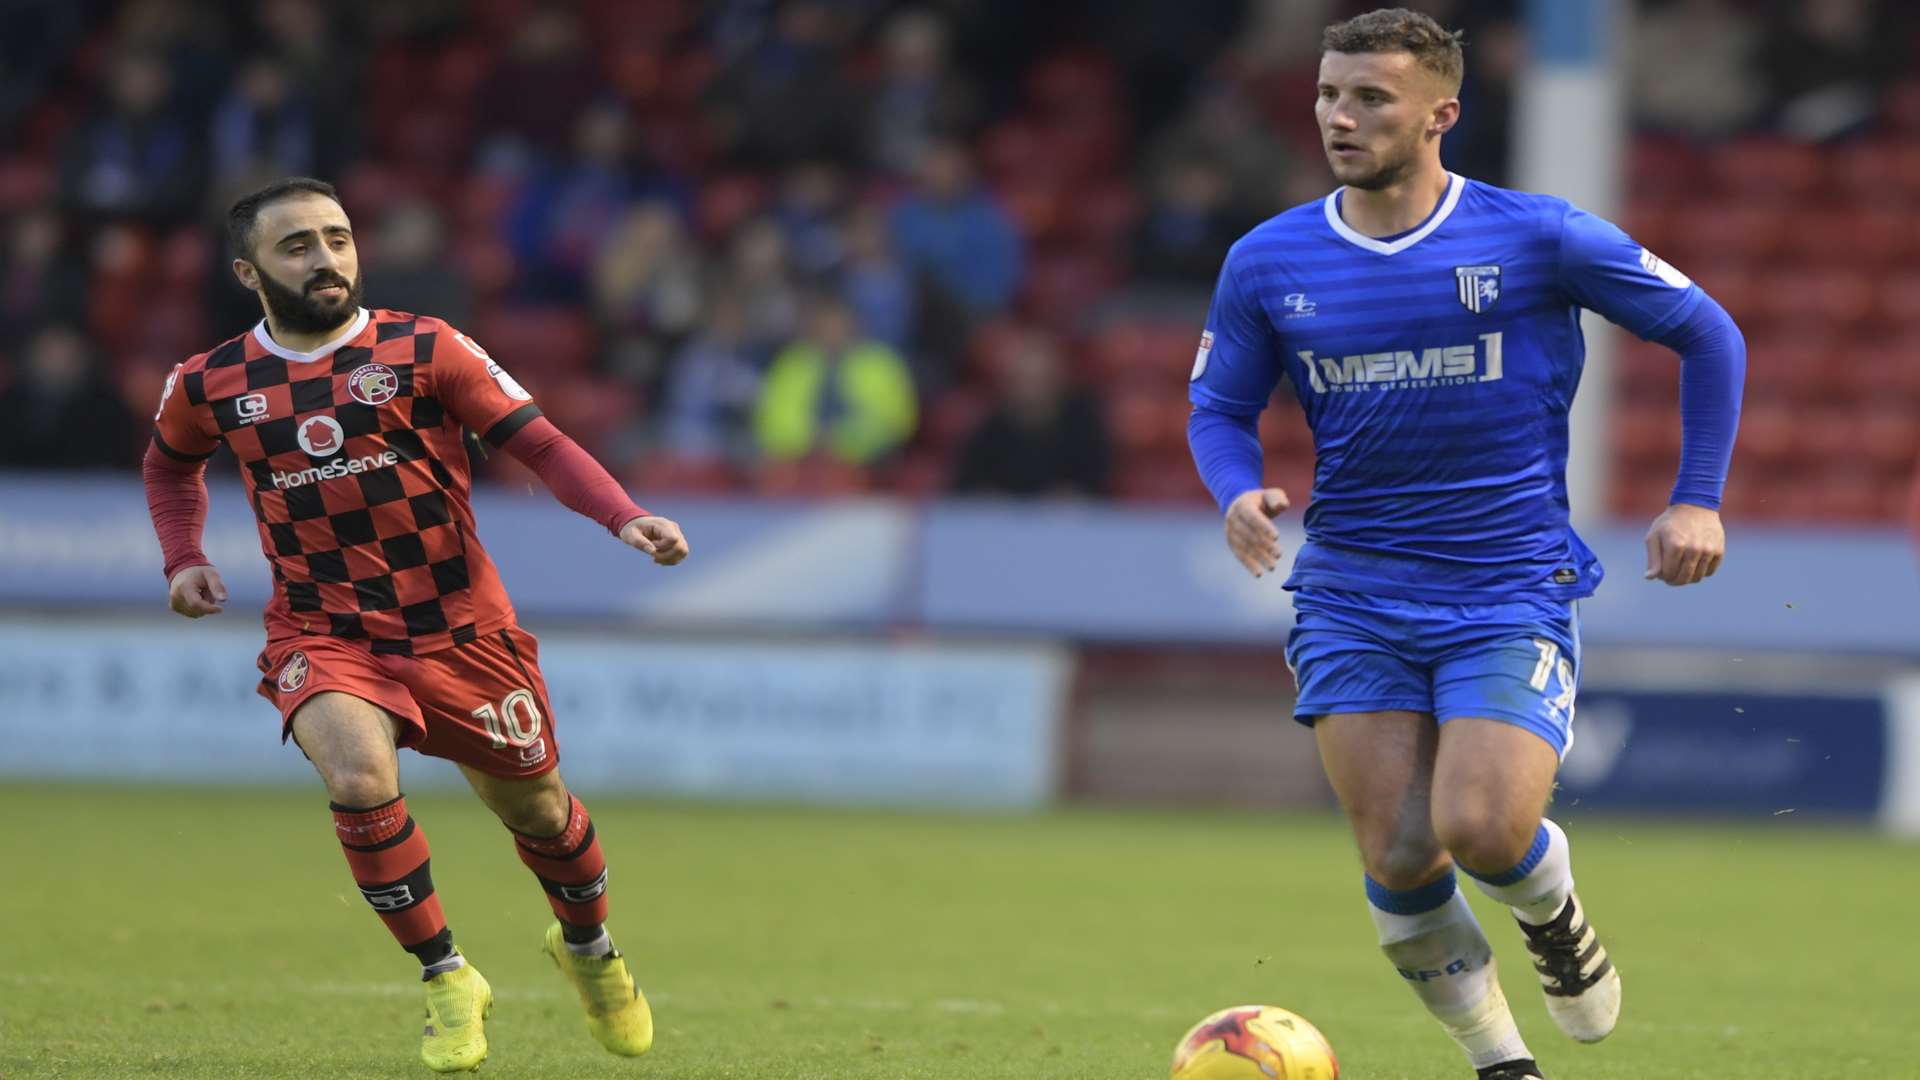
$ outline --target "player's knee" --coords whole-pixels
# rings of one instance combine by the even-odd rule
[[[1442,845],[1458,863],[1471,871],[1484,874],[1498,873],[1517,864],[1525,855],[1539,825],[1538,816],[1516,815],[1493,803],[1477,801],[1444,808],[1436,805],[1434,809],[1434,829]]]
[[[1448,862],[1446,852],[1429,837],[1393,837],[1374,845],[1363,854],[1368,874],[1375,882],[1391,890],[1402,891],[1417,888],[1434,880],[1444,869]]]
[[[348,764],[334,768],[325,777],[330,800],[343,806],[358,808],[371,808],[390,801],[399,795],[397,777],[389,770],[373,765]]]
[[[516,831],[533,837],[552,837],[565,832],[570,823],[571,797],[564,787],[556,784],[538,791],[512,805],[501,809],[500,816],[505,824]]]

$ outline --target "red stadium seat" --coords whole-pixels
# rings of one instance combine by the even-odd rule
[[[695,218],[699,232],[710,242],[717,242],[727,237],[743,222],[759,210],[767,198],[767,184],[763,178],[746,174],[733,174],[713,177],[702,184],[698,195]]]
[[[0,212],[12,212],[43,201],[52,193],[54,184],[53,170],[48,163],[9,154],[6,160],[0,160]]]
[[[1093,253],[1070,251],[1034,258],[1020,291],[1019,304],[1021,312],[1037,323],[1057,331],[1076,330],[1090,314],[1096,302],[1112,288],[1117,278],[1117,269],[1111,261]]]
[[[1819,471],[1812,486],[1814,518],[1824,525],[1864,524],[1880,520],[1883,513],[1883,496],[1888,482],[1878,471],[1857,462],[1834,462]]]
[[[847,497],[865,493],[872,489],[871,472],[863,467],[823,458],[811,458],[797,461],[768,462],[761,465],[752,478],[754,490],[765,497]]]
[[[1067,193],[1060,181],[1049,177],[1020,176],[1003,179],[996,188],[996,197],[1023,237],[1031,243],[1052,239],[1063,233],[1070,220],[1066,217]]]
[[[1848,202],[1868,205],[1910,202],[1920,195],[1920,141],[1875,139],[1853,143],[1833,149],[1830,173],[1838,190]]]
[[[1778,309],[1778,320],[1794,332],[1832,337],[1849,331],[1878,314],[1880,293],[1872,276],[1862,271],[1830,267],[1818,268],[1803,265],[1774,263],[1757,277],[1756,285],[1768,303]]]
[[[953,450],[969,438],[986,416],[992,404],[980,391],[963,388],[950,391],[935,398],[925,408],[916,441],[932,449],[943,451]]]
[[[887,467],[878,473],[876,485],[879,489],[907,498],[924,499],[938,497],[951,486],[951,470],[946,456],[934,453],[917,453]]]
[[[1791,215],[1775,207],[1735,204],[1695,203],[1673,213],[1667,222],[1667,235],[1675,246],[1670,252],[1655,251],[1681,266],[1720,260],[1760,260],[1775,254],[1792,223]]]
[[[1208,505],[1212,499],[1190,461],[1156,456],[1143,456],[1135,458],[1122,458],[1114,470],[1114,494],[1120,499],[1137,502]],[[1289,495],[1297,500],[1298,496],[1289,488]]]
[[[1722,189],[1750,199],[1789,200],[1804,194],[1820,181],[1823,174],[1822,151],[1814,145],[1773,138],[1752,138],[1717,147],[1708,157],[1709,170]]]
[[[1661,206],[1701,194],[1701,183],[1704,172],[1700,151],[1688,141],[1654,136],[1641,136],[1630,143],[1626,174],[1630,200],[1636,205]]]
[[[637,425],[646,415],[645,396],[629,387],[605,378],[582,374],[568,377],[542,378],[537,390],[530,375],[527,388],[537,396],[543,412],[562,430],[593,452],[602,453],[610,449],[621,432]]]
[[[1644,402],[1672,401],[1677,384],[1678,363],[1672,351],[1662,346],[1622,336],[1614,358],[1616,386],[1621,399]]]
[[[1815,264],[1830,264],[1871,269],[1900,262],[1908,257],[1920,241],[1911,214],[1878,207],[1851,207],[1840,209],[1803,211],[1796,214],[1794,227],[1787,232],[1785,254]]]
[[[1149,388],[1109,392],[1107,399],[1107,425],[1114,444],[1124,453],[1149,456],[1165,451],[1170,444],[1165,395]],[[1179,433],[1184,437],[1184,416]]]
[[[1677,402],[1670,397],[1665,401],[1644,401],[1624,400],[1616,404],[1611,419],[1611,440],[1616,459],[1628,467],[1641,466],[1669,467],[1678,461],[1681,433]]]
[[[510,307],[494,309],[477,317],[472,334],[475,341],[517,377],[524,377],[530,386],[545,377],[585,371],[592,365],[597,346],[596,333],[586,317],[573,308]]]
[[[721,458],[679,456],[668,453],[650,453],[642,456],[622,470],[621,477],[623,483],[644,506],[647,499],[658,493],[683,494],[703,494],[720,493],[737,489],[741,484],[741,478],[734,467]]]
[[[1890,272],[1878,279],[1875,306],[1877,317],[1887,326],[1920,328],[1920,270],[1907,269]]]
[[[1069,229],[1078,240],[1084,243],[1110,246],[1118,243],[1135,225],[1141,212],[1141,199],[1131,184],[1123,180],[1115,180],[1075,194],[1066,209]]]

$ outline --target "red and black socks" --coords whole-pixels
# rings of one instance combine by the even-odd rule
[[[362,894],[399,943],[421,961],[427,977],[459,968],[463,962],[455,950],[432,882],[428,841],[408,812],[403,795],[373,808],[356,808],[330,802],[337,835],[354,878]]]
[[[546,838],[534,837],[512,830],[518,855],[540,883],[560,924],[570,950],[585,955],[604,955],[613,949],[603,927],[608,913],[606,863],[588,813],[578,799],[569,795],[568,825],[559,835]]]

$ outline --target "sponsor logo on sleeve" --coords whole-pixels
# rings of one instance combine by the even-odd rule
[[[1214,343],[1214,334],[1210,331],[1204,331],[1201,337],[1195,360],[1190,377],[1190,381],[1196,381],[1204,374],[1210,358],[1210,353]]]
[[[162,395],[154,417],[155,422],[159,421],[167,403],[175,389],[181,370],[182,365],[176,365],[167,378],[164,385]]]
[[[1647,272],[1672,287],[1682,289],[1690,287],[1692,283],[1690,278],[1643,247],[1640,252],[1640,263]]]
[[[508,374],[495,362],[489,361],[488,366],[488,372],[508,397],[522,401],[531,400],[531,396],[513,377]]]

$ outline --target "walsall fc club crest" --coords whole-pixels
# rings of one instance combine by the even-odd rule
[[[398,394],[398,379],[394,370],[383,364],[369,363],[355,369],[347,376],[347,387],[350,394],[355,400],[370,406],[381,405],[393,399]]]
[[[277,679],[277,686],[281,692],[290,694],[298,691],[306,683],[310,669],[310,664],[303,651],[294,651],[284,664]]]

